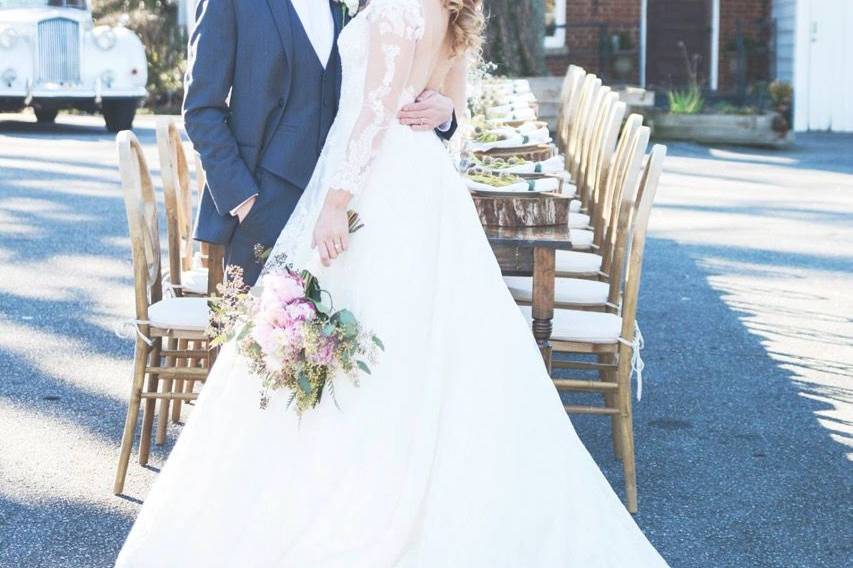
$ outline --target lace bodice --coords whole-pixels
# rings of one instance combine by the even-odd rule
[[[385,131],[394,123],[398,109],[415,98],[415,93],[410,81],[414,65],[417,43],[424,35],[424,17],[420,0],[373,0],[342,32],[339,43],[344,73],[338,121],[344,124],[352,124],[343,157],[332,171],[328,182],[331,187],[357,194],[363,186],[371,163],[379,148]]]

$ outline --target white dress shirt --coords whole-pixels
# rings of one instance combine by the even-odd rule
[[[334,40],[334,22],[330,4],[327,0],[291,0],[293,6],[323,67],[326,67],[332,51]]]

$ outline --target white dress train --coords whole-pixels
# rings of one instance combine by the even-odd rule
[[[667,566],[631,518],[578,438],[562,406],[525,321],[506,288],[471,201],[442,143],[433,133],[415,132],[396,123],[395,112],[428,75],[417,70],[442,7],[440,0],[375,0],[343,30],[340,40],[344,69],[341,109],[313,179],[272,253],[316,272],[339,306],[345,306],[382,338],[387,349],[358,389],[344,380],[336,387],[337,407],[329,397],[299,420],[286,406],[287,393],[277,393],[266,410],[259,410],[259,384],[231,343],[225,346],[177,443],[151,491],[116,563],[122,568],[309,568],[475,568],[652,567]],[[328,269],[318,267],[310,243],[311,229],[329,185],[352,191],[365,227],[350,239],[350,249]]]

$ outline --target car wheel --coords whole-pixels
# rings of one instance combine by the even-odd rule
[[[114,101],[104,101],[103,106],[103,113],[107,130],[114,133],[132,129],[132,125],[136,114],[137,104],[137,100],[116,100]]]
[[[50,124],[54,123],[59,111],[58,109],[34,109],[38,124],[39,123],[46,124]]]

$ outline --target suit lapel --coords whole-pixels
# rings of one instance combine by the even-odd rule
[[[272,14],[274,23],[277,29],[286,58],[291,62],[293,59],[293,37],[290,14],[291,5],[290,0],[266,0]]]

